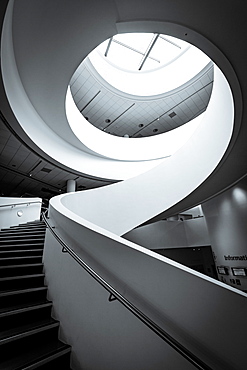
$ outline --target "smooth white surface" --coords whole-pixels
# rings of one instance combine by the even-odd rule
[[[6,228],[17,225],[21,223],[25,223],[31,221],[40,219],[40,216],[42,200],[41,198],[26,198],[0,197],[0,228]],[[20,211],[21,217],[17,216]]]
[[[210,61],[210,60],[203,52],[196,48],[191,46],[180,56],[171,63],[155,70],[151,71],[147,71],[131,72],[121,69],[110,63],[95,49],[89,56],[91,63],[101,76],[111,85],[119,90],[132,95],[143,96],[151,96],[161,94],[175,89],[186,83],[202,70]]]
[[[78,192],[72,196],[66,195],[61,196],[61,202],[67,209],[86,220],[118,235],[122,235],[173,206],[192,192],[208,177],[218,164],[226,150],[232,134],[234,117],[234,106],[231,91],[225,78],[219,69],[215,67],[214,84],[210,101],[202,121],[189,140],[174,154],[149,171],[119,183],[97,189],[92,189],[88,191]]]

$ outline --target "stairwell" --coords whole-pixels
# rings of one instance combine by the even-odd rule
[[[47,288],[44,281],[43,262],[42,264],[45,233],[45,226],[43,222],[37,221],[5,229],[0,230],[0,354],[0,370],[41,369],[70,369],[70,354],[71,348],[58,339],[59,322],[55,320],[51,317],[52,302],[47,300]]]

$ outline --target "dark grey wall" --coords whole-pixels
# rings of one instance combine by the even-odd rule
[[[215,257],[215,262],[217,266],[223,266],[227,267],[228,275],[219,274],[219,279],[224,282],[242,290],[247,291],[247,277],[234,276],[231,269],[233,267],[243,267],[247,269],[247,177],[236,185],[227,191],[203,205],[203,209],[209,231],[212,247]]]

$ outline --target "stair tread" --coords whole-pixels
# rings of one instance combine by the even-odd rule
[[[15,262],[17,260],[24,260],[35,259],[33,258],[37,259],[42,260],[42,256],[33,255],[30,255],[26,256],[19,256],[5,257],[1,257],[0,255],[0,263],[3,262],[9,261],[10,262]]]
[[[12,268],[10,269],[14,268],[12,269],[19,267],[17,268],[33,267],[39,266],[43,266],[43,263],[32,263],[30,264],[14,265],[0,266],[0,269],[7,269]]]
[[[41,363],[56,355],[60,353],[63,354],[71,351],[71,347],[61,341],[57,340],[58,341],[53,341],[46,343],[40,343],[39,347],[31,350],[29,349],[26,351],[15,357],[14,362],[12,358],[6,361],[0,362],[1,369],[6,370],[10,370],[26,368],[31,369],[29,370],[36,368],[37,363]],[[32,364],[35,364],[33,368]]]
[[[42,246],[42,247],[44,246],[44,242],[38,242],[40,243],[36,243],[18,244],[19,245],[14,244],[0,245],[0,250],[3,250],[5,248],[15,247],[19,249],[21,247],[25,247],[38,246]]]
[[[0,277],[0,282],[12,280],[24,279],[36,277],[44,277],[45,275],[44,273],[40,273],[40,274],[23,275],[3,277]]]
[[[9,316],[25,312],[30,311],[30,312],[34,310],[46,307],[52,307],[52,302],[48,301],[40,301],[40,303],[36,302],[38,303],[31,305],[24,305],[14,306],[10,308],[0,311],[0,318],[3,317]]]
[[[32,334],[32,333],[36,333],[38,330],[42,330],[48,327],[54,326],[58,326],[59,322],[51,318],[47,318],[45,319],[37,320],[37,321],[30,323],[18,326],[17,327],[1,331],[0,332],[0,345],[3,344],[13,341]]]
[[[9,253],[13,253],[18,252],[22,253],[23,252],[31,252],[29,253],[34,252],[40,251],[38,252],[43,252],[43,249],[17,249],[15,250],[7,251]],[[6,253],[6,251],[2,251],[0,249],[0,255],[4,253]]]
[[[47,287],[45,286],[41,286],[43,287],[36,287],[21,289],[17,289],[5,292],[0,292],[0,297],[7,296],[7,295],[22,294],[36,291],[47,290]]]

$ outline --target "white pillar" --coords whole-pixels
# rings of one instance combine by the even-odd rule
[[[67,183],[67,192],[75,192],[76,190],[76,181],[74,180],[68,180]]]

